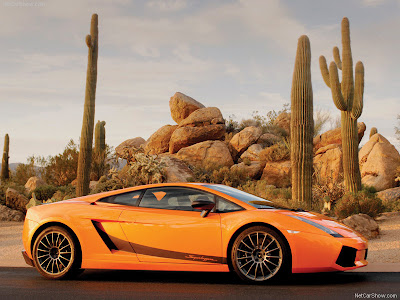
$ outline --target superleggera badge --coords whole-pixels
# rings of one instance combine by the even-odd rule
[[[216,262],[217,260],[210,258],[209,258],[202,256],[201,256],[188,255],[184,257],[188,259],[199,260],[205,262],[210,261],[214,261]]]

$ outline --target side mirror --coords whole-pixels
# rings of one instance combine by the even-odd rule
[[[208,199],[198,199],[192,202],[192,208],[197,209],[195,210],[200,210],[202,211],[201,216],[203,218],[207,216],[211,210],[215,207],[215,203],[207,198]]]

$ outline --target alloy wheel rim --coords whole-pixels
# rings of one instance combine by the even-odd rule
[[[236,248],[236,256],[235,254],[236,263],[241,273],[247,278],[254,281],[264,281],[274,276],[279,270],[282,264],[282,249],[278,241],[271,235],[265,232],[257,231],[248,234],[241,239]]]
[[[36,256],[37,262],[40,268],[46,273],[52,275],[56,275],[61,274],[67,271],[72,262],[74,257],[72,245],[72,242],[69,237],[60,232],[49,232],[41,238],[38,244],[36,252]]]

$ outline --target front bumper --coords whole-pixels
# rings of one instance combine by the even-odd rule
[[[22,251],[22,254],[24,259],[26,263],[27,264],[33,267],[34,267],[34,265],[32,259],[30,259],[26,252],[27,251]]]

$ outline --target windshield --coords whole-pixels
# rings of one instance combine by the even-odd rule
[[[269,209],[289,209],[287,208],[279,205],[269,200],[264,199],[251,194],[245,192],[228,186],[222,185],[203,185],[206,187],[223,193],[244,202],[256,208]]]

